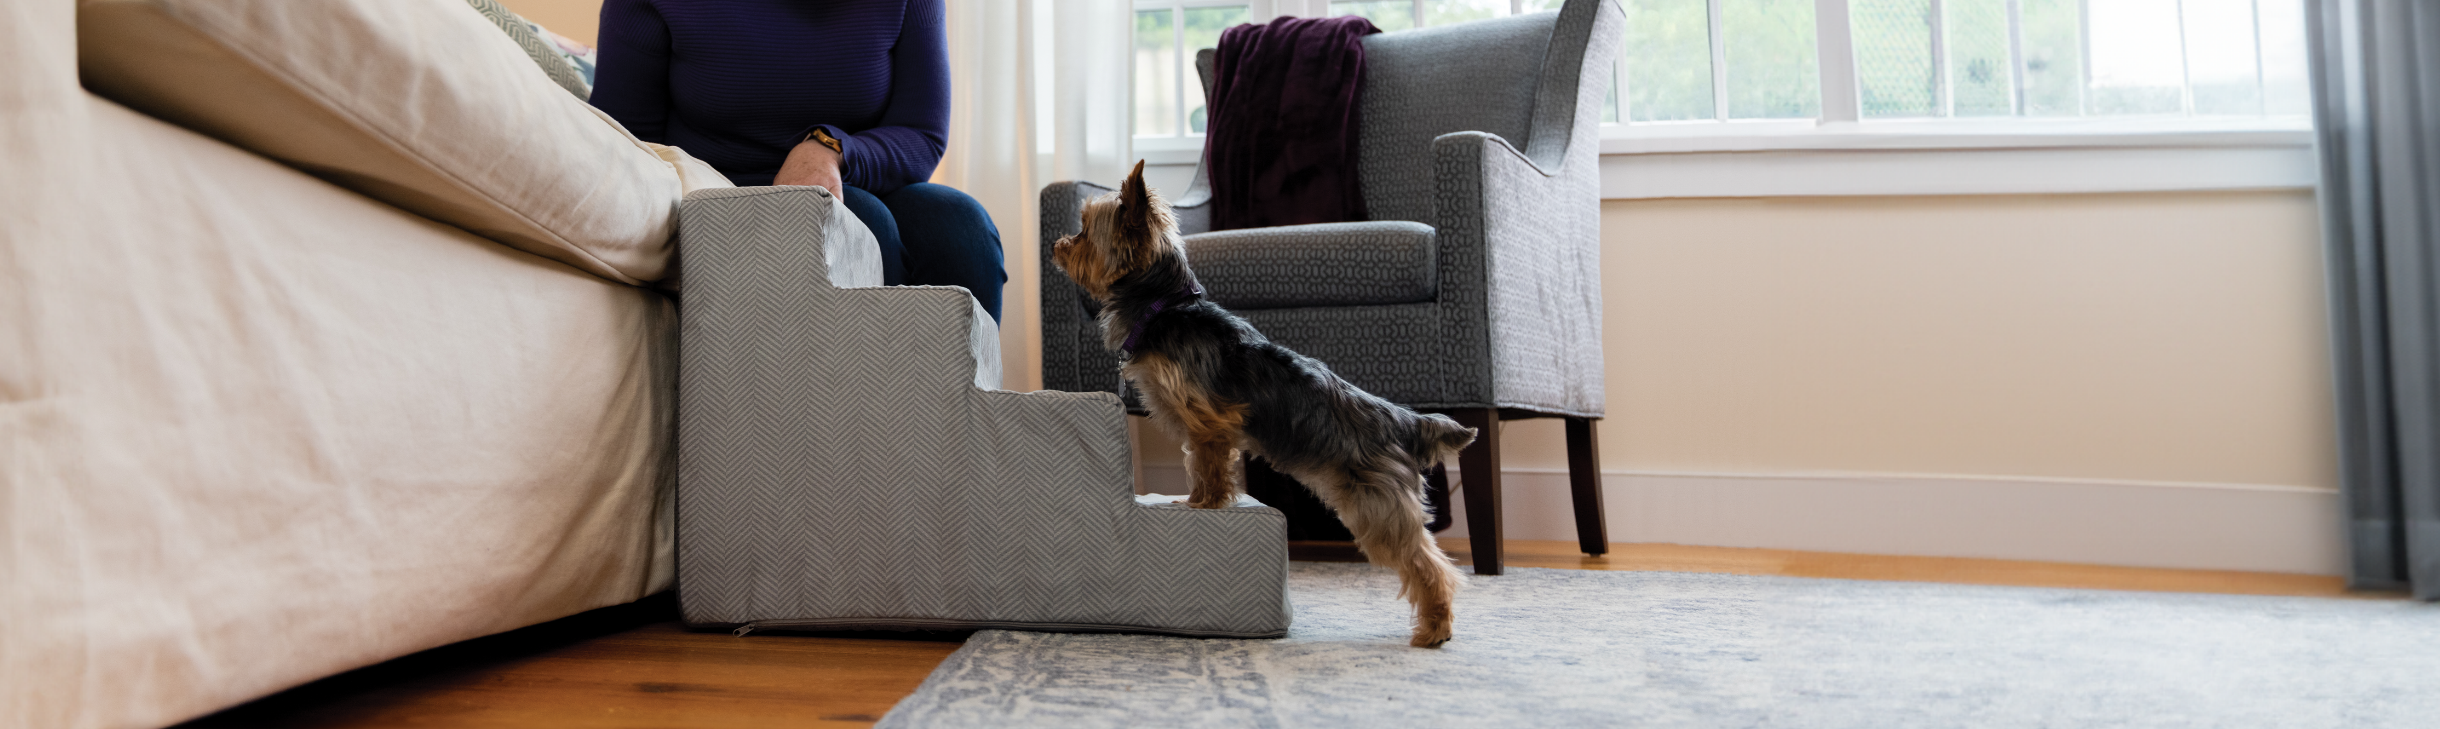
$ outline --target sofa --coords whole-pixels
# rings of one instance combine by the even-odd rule
[[[728,184],[677,150],[642,144],[541,75],[512,42],[459,0],[8,0],[0,8],[0,393],[0,727],[166,726],[358,666],[643,597],[672,585],[675,332],[671,235],[683,195]]]

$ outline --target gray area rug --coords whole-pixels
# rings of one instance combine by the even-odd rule
[[[1296,563],[1290,574],[1295,626],[1284,640],[1235,640],[985,631],[976,634],[879,723],[884,727],[1457,727],[1558,726],[1762,727],[2440,727],[2440,606],[2399,600],[2256,597],[1995,587],[1677,573],[1514,569],[1502,577],[1475,577],[1457,599],[1457,638],[1439,651],[1406,647],[1406,605],[1394,598],[1395,575],[1363,565]]]

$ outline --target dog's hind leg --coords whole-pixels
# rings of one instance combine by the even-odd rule
[[[1332,505],[1370,562],[1398,570],[1401,580],[1401,593],[1415,608],[1415,622],[1410,644],[1419,647],[1437,647],[1452,637],[1452,600],[1463,577],[1426,528],[1421,477],[1403,466],[1384,466],[1355,473],[1332,490],[1314,489]]]

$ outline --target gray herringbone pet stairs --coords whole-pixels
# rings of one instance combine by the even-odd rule
[[[825,630],[1006,628],[1067,631],[1119,631],[1243,637],[1283,635],[1288,625],[1284,521],[1278,511],[1257,505],[1211,511],[1139,504],[1132,496],[1128,446],[1120,400],[1106,393],[1000,391],[996,326],[963,288],[879,286],[878,254],[868,232],[819,188],[760,187],[701,191],[688,196],[680,213],[684,274],[679,421],[679,599],[691,626]]]

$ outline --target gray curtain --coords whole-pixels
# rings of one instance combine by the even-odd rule
[[[2419,0],[2312,0],[2308,18],[2322,174],[2320,193],[2331,300],[2343,487],[2348,521],[2351,586],[2370,588],[2409,588],[2421,599],[2440,599],[2440,203],[2440,58],[2440,4]]]

